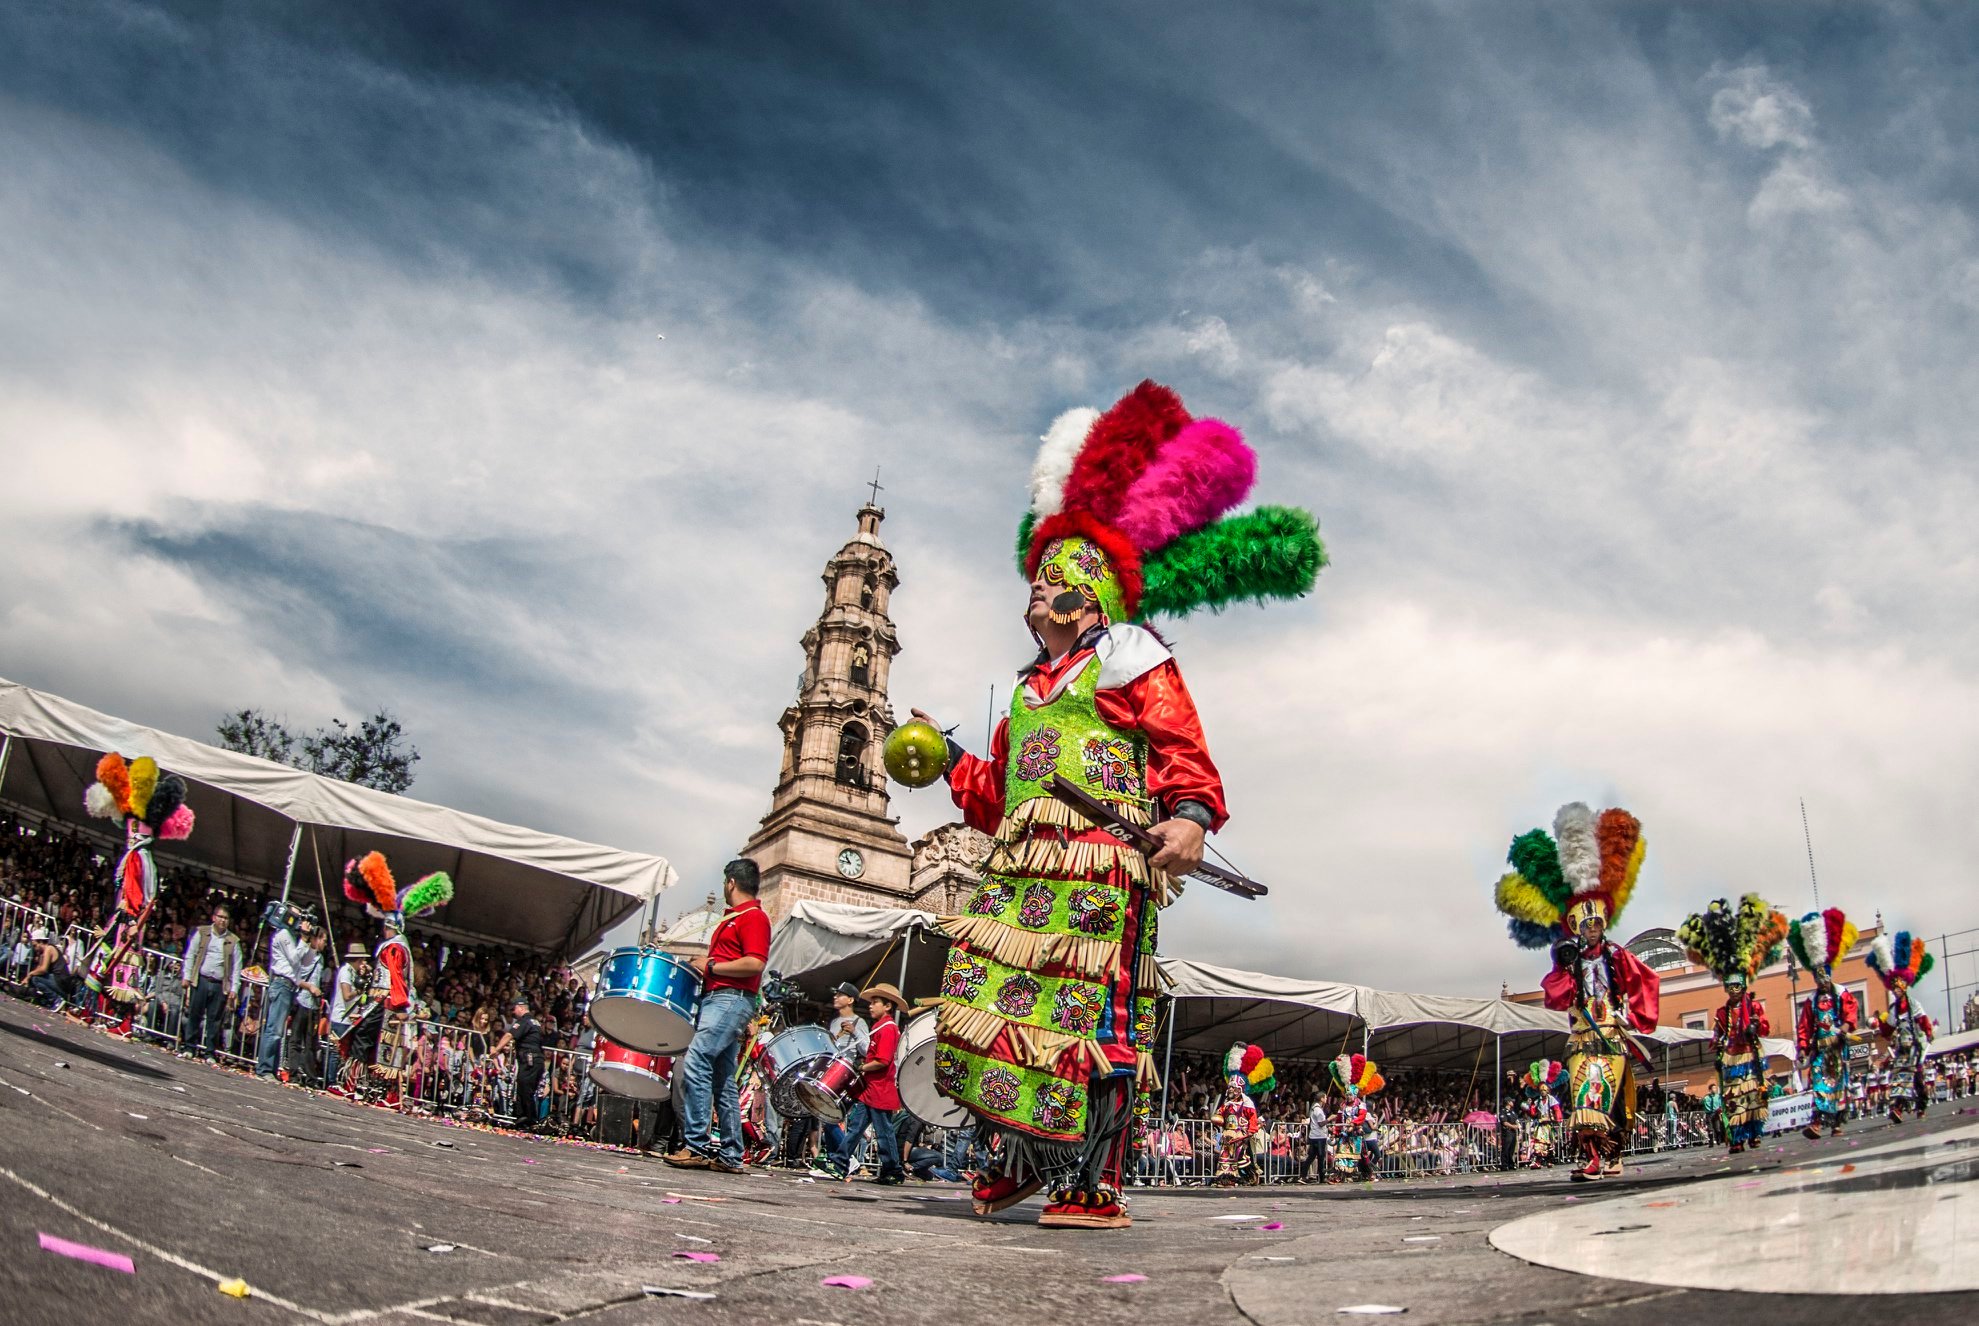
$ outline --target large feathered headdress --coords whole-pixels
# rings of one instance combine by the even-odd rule
[[[1793,955],[1804,968],[1816,974],[1832,975],[1834,966],[1854,945],[1858,937],[1858,929],[1839,908],[1830,908],[1818,913],[1810,912],[1789,926],[1788,944]]]
[[[104,753],[96,767],[96,780],[85,792],[85,807],[90,816],[123,820],[128,828],[141,828],[153,837],[172,841],[188,837],[194,826],[194,813],[186,803],[186,784],[178,775],[160,770],[155,760],[146,755],[127,762],[118,752]]]
[[[1349,1097],[1370,1095],[1381,1090],[1386,1083],[1373,1061],[1358,1053],[1340,1055],[1329,1063],[1329,1072],[1333,1081]]]
[[[1545,948],[1564,932],[1576,929],[1582,914],[1592,909],[1612,926],[1632,895],[1647,846],[1638,820],[1623,809],[1606,809],[1597,816],[1582,802],[1562,806],[1554,819],[1553,834],[1537,828],[1514,838],[1507,858],[1514,869],[1497,881],[1495,904],[1510,919],[1509,934],[1524,948]]]
[[[1022,521],[1017,542],[1018,561],[1027,579],[1035,580],[1043,566],[1048,582],[1078,591],[1115,623],[1157,616],[1181,616],[1203,605],[1218,608],[1235,601],[1298,597],[1310,591],[1326,558],[1313,515],[1299,508],[1267,507],[1225,518],[1250,493],[1257,460],[1236,429],[1216,419],[1193,419],[1171,389],[1145,380],[1108,410],[1075,409],[1060,416],[1044,436],[1031,475],[1032,504]]]
[[[1893,942],[1887,933],[1879,935],[1873,943],[1867,956],[1867,964],[1876,974],[1886,988],[1893,989],[1913,986],[1934,967],[1935,960],[1922,939],[1913,937],[1909,931],[1898,931]]]
[[[1758,971],[1780,958],[1789,925],[1784,914],[1771,908],[1757,893],[1746,893],[1734,909],[1726,899],[1715,899],[1704,912],[1691,914],[1677,929],[1677,937],[1686,947],[1692,961],[1709,969],[1722,983],[1737,974],[1749,982]]]
[[[1233,1046],[1225,1057],[1225,1075],[1232,1080],[1242,1078],[1243,1089],[1254,1099],[1260,1099],[1276,1087],[1275,1067],[1259,1045],[1240,1043]]]
[[[403,931],[408,921],[446,904],[453,898],[453,884],[445,872],[435,872],[422,878],[401,895],[386,859],[376,850],[346,863],[343,883],[345,896],[351,901],[363,905],[367,913]]]

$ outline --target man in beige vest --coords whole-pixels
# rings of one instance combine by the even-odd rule
[[[210,925],[197,927],[189,937],[181,971],[182,1001],[185,1010],[183,1040],[187,1053],[199,1058],[212,1058],[217,1048],[223,1015],[231,1015],[237,999],[241,967],[241,947],[238,937],[230,931],[230,911],[224,902],[215,906]]]

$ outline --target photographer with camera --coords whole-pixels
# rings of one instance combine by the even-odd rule
[[[304,908],[291,908],[280,902],[270,902],[263,921],[274,923],[275,933],[270,943],[267,986],[255,1074],[262,1079],[273,1078],[280,1064],[282,1049],[301,976],[304,955],[309,953],[309,937],[316,930],[313,913]]]

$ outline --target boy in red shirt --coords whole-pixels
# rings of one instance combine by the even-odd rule
[[[708,956],[693,963],[703,980],[702,997],[696,1018],[696,1033],[674,1076],[674,1102],[685,1140],[681,1149],[662,1157],[671,1166],[743,1173],[742,1123],[736,1072],[741,1038],[755,1012],[756,995],[769,951],[771,926],[757,899],[760,883],[759,868],[750,859],[738,858],[724,868],[724,891],[728,909],[710,938]],[[717,1114],[721,1136],[718,1152],[711,1140],[711,1127]]]
[[[895,1128],[897,1115],[902,1106],[896,1075],[896,1057],[901,1033],[894,1015],[907,1009],[905,998],[895,986],[883,983],[861,992],[868,1003],[872,1024],[866,1058],[860,1063],[865,1082],[859,1101],[848,1116],[834,1164],[838,1173],[849,1178],[852,1156],[860,1140],[870,1127],[877,1155],[877,1183],[888,1186],[903,1183],[905,1179]]]

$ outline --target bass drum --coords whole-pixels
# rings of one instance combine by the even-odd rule
[[[907,1024],[895,1059],[898,1087],[904,1106],[931,1127],[954,1128],[969,1122],[970,1116],[966,1108],[939,1091],[937,1075],[936,1011],[931,1009],[914,1016]]]
[[[596,1039],[589,1071],[592,1080],[603,1091],[637,1100],[664,1101],[670,1097],[671,1059],[635,1050],[611,1040],[601,1033]]]
[[[610,953],[600,968],[597,987],[587,1015],[599,1033],[624,1046],[650,1054],[669,1055],[683,1053],[692,1041],[700,999],[700,979],[689,965],[659,950],[625,946]]]

